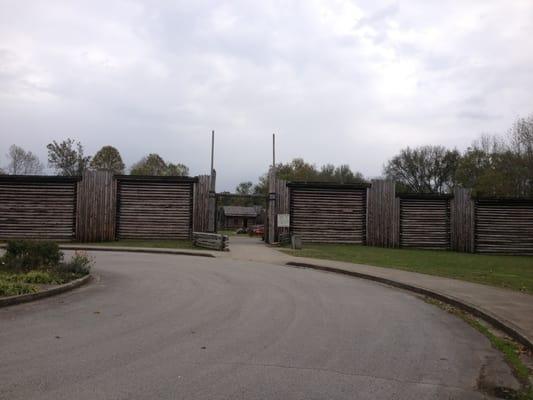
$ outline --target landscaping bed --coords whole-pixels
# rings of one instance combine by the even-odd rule
[[[302,250],[282,250],[287,253],[294,256],[324,259],[391,268],[457,279],[520,291],[526,293],[533,294],[533,256],[523,256],[485,255],[447,251],[440,251],[405,249],[392,249],[357,245],[321,244],[306,244]]]
[[[48,241],[34,241],[22,240],[20,241],[8,241],[4,254],[0,259],[0,298],[35,293],[70,282],[88,275],[93,262],[85,252],[76,252],[69,260],[65,260],[63,254],[56,243]]]

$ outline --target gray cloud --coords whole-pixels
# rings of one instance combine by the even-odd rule
[[[533,55],[526,46],[533,34],[533,6],[530,1],[415,2],[371,1],[221,2],[119,1],[68,2],[59,0],[43,2],[21,1],[0,4],[0,166],[10,144],[16,143],[46,158],[45,145],[52,140],[73,137],[81,140],[92,154],[105,144],[117,145],[128,165],[149,152],[159,152],[166,160],[188,164],[193,175],[208,172],[210,129],[217,130],[216,162],[219,175],[219,190],[231,189],[242,180],[254,180],[269,166],[271,133],[278,133],[278,159],[285,162],[298,155],[319,165],[327,162],[345,163],[369,176],[380,175],[383,163],[402,147],[431,143],[464,148],[482,132],[504,132],[517,116],[532,113]]]

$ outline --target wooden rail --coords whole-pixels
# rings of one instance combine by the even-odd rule
[[[192,230],[193,194],[193,180],[189,178],[173,177],[130,177],[120,176],[118,182],[117,238],[122,239],[190,239]]]
[[[443,250],[450,249],[450,200],[449,196],[404,196],[400,197],[400,247],[407,247],[429,249],[439,249]]]
[[[71,240],[75,239],[76,216],[77,212],[76,205],[76,184],[80,177],[23,176],[1,176],[0,181],[0,239],[36,239]]]
[[[206,248],[219,251],[224,251],[228,250],[229,238],[227,235],[217,234],[213,233],[197,232],[193,232],[193,245],[199,247]]]
[[[299,235],[304,243],[346,243],[361,244],[365,243],[366,229],[366,186],[358,185],[342,185],[311,183],[289,183],[290,192],[291,228],[291,234]]]
[[[482,253],[503,253],[514,254],[533,255],[533,199],[526,200],[500,199],[476,199],[475,206],[475,241],[476,251]]]

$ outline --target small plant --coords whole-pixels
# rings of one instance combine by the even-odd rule
[[[17,283],[5,282],[0,282],[0,296],[12,296],[31,293],[35,293],[37,290],[36,286],[15,282]]]
[[[49,241],[16,240],[8,241],[5,254],[2,258],[2,265],[4,269],[15,271],[28,271],[32,269],[51,267],[58,265],[61,261],[64,254],[60,251],[57,243]]]
[[[20,277],[22,282],[32,284],[51,284],[58,283],[56,279],[53,278],[49,272],[43,271],[30,271]]]
[[[57,268],[57,272],[62,273],[78,275],[86,275],[90,273],[90,270],[94,262],[92,258],[88,256],[87,252],[80,251],[76,251],[73,257],[67,262],[63,262],[59,264]]]

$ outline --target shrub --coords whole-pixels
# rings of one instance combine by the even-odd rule
[[[38,290],[35,286],[19,283],[4,282],[0,281],[0,296],[11,296],[32,293],[34,293]]]
[[[56,266],[60,263],[64,254],[60,251],[57,243],[50,241],[14,240],[13,240],[7,242],[6,252],[2,259],[2,263],[5,269],[20,271],[27,271],[31,269]]]
[[[76,251],[73,257],[67,262],[63,262],[59,264],[56,270],[60,273],[65,273],[79,275],[86,275],[90,273],[90,270],[93,264],[92,258],[88,256],[87,252]]]
[[[58,283],[57,280],[52,277],[49,272],[43,271],[30,271],[20,277],[21,281],[25,283],[34,284],[51,284]]]

